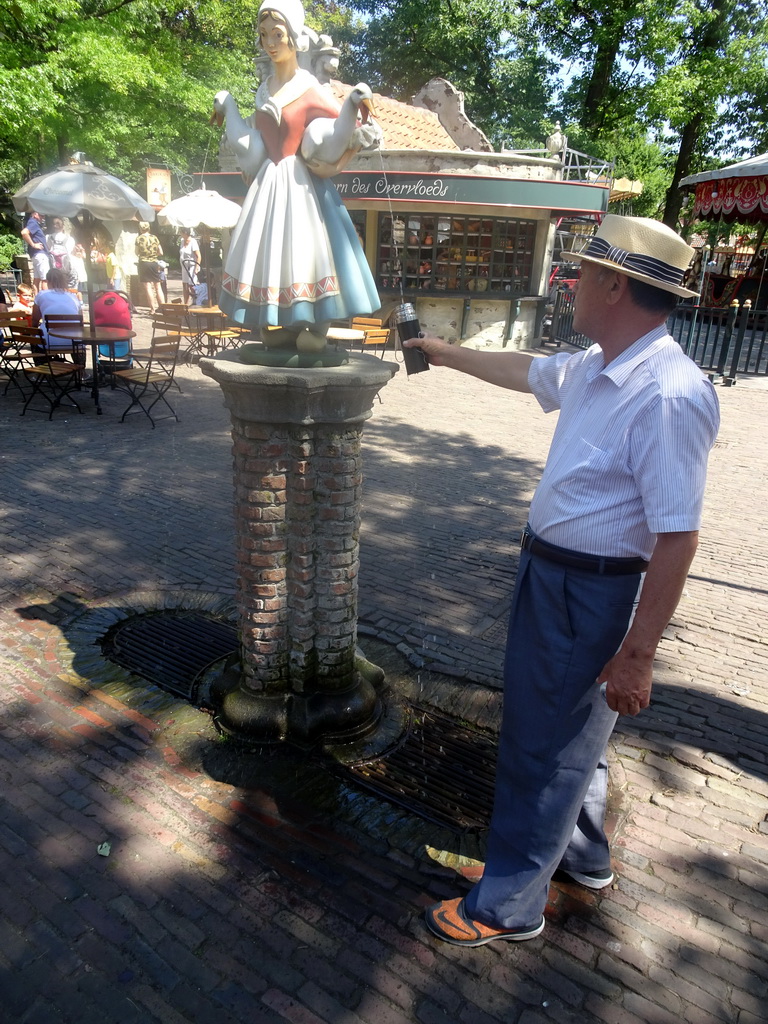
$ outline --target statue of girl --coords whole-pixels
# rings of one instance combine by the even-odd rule
[[[301,352],[321,352],[330,321],[375,312],[381,304],[353,223],[330,179],[356,149],[379,142],[380,129],[367,118],[372,107],[370,88],[360,83],[340,108],[313,75],[299,67],[297,51],[303,45],[304,11],[298,0],[264,0],[258,13],[259,42],[271,60],[271,75],[261,83],[256,95],[255,112],[249,122],[244,121],[230,93],[218,92],[214,102],[214,115],[220,122],[226,117],[227,138],[250,185],[224,266],[220,306],[232,320],[242,325],[261,328],[261,341],[270,346],[296,347]]]

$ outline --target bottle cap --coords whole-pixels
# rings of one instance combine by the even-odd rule
[[[410,303],[404,303],[397,306],[391,315],[391,320],[394,325],[401,323],[417,320],[417,317],[414,306]]]

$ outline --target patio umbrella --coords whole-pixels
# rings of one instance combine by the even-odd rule
[[[201,188],[172,201],[158,212],[158,220],[175,228],[190,228],[206,227],[212,229],[233,228],[238,221],[241,211],[240,206],[224,197],[218,192]]]
[[[29,180],[12,198],[14,206],[18,213],[36,211],[42,214],[72,218],[82,215],[84,225],[89,226],[92,219],[109,222],[128,220],[138,216],[141,220],[152,221],[155,216],[154,208],[125,182],[88,162],[75,162]],[[88,278],[88,291],[89,307],[92,303],[91,288],[91,274]]]
[[[73,218],[82,213],[102,221],[118,221],[131,219],[138,215],[141,220],[152,221],[154,217],[154,210],[142,197],[123,181],[89,163],[72,163],[30,180],[13,197],[14,208],[20,213],[27,211],[36,211],[42,214]]]
[[[208,229],[214,230],[234,227],[241,215],[241,207],[213,190],[207,190],[204,186],[172,201],[158,212],[158,220],[176,228],[202,228],[203,242],[203,252],[208,254]],[[209,262],[206,257],[204,270],[209,296],[212,296]]]

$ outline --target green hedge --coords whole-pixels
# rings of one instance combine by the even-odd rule
[[[6,233],[0,233],[0,271],[5,271],[11,267],[14,256],[24,254],[26,250],[25,246],[20,236]]]

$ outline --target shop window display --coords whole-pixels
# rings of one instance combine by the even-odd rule
[[[530,294],[536,222],[527,220],[403,213],[394,215],[381,214],[379,218],[378,285],[381,290],[425,291],[448,293],[485,294],[495,297],[517,297]]]

